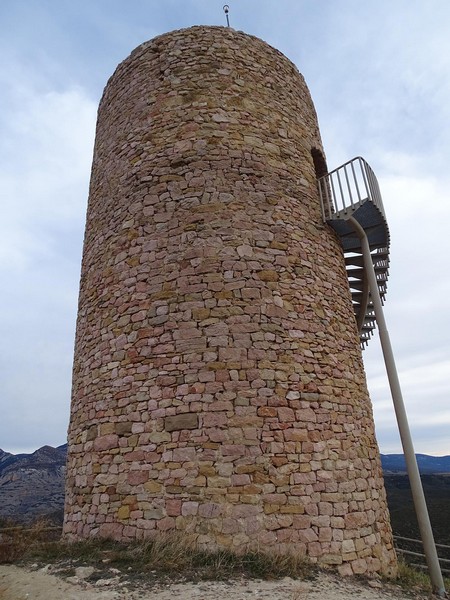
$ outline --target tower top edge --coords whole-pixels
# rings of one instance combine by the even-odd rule
[[[175,37],[185,37],[191,34],[196,36],[204,34],[215,34],[218,36],[223,36],[223,39],[246,39],[261,43],[273,49],[282,56],[285,55],[268,43],[255,35],[248,33],[242,30],[238,30],[231,27],[216,25],[195,25],[185,28],[177,29],[165,32],[150,39],[137,46],[133,52],[156,43],[160,43]]]
[[[273,53],[274,56],[288,64],[301,76],[302,76],[296,64],[279,50],[264,40],[252,34],[226,26],[212,25],[196,25],[186,28],[177,29],[160,34],[142,43],[133,50],[118,66],[119,67],[149,51],[162,51],[170,46],[183,41],[188,42],[190,36],[192,39],[192,43],[202,38],[216,38],[217,44],[221,41],[223,45],[234,43],[244,45],[252,44],[256,47],[259,47],[266,52]]]

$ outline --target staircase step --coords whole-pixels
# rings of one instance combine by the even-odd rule
[[[344,255],[346,265],[351,267],[355,267],[364,268],[364,263],[363,257],[361,254],[349,255]],[[371,254],[372,261],[376,269],[382,269],[388,267],[388,262],[386,259],[387,254],[383,254]]]

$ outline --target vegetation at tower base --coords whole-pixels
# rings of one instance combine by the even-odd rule
[[[200,548],[242,552],[261,547],[307,555],[315,563],[336,565],[342,574],[392,572],[396,564],[380,461],[343,256],[337,236],[322,220],[313,155],[323,154],[315,111],[304,80],[292,63],[261,40],[226,28],[197,27],[167,34],[140,46],[119,66],[106,87],[99,110],[82,265],[68,453],[64,534],[69,541],[98,535],[124,541],[177,530],[194,536]]]

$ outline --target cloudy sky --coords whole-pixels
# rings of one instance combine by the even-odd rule
[[[1,0],[0,5],[0,229],[0,449],[11,452],[30,452],[45,444],[58,445],[65,442],[70,402],[71,369],[81,253],[97,105],[106,81],[120,61],[142,42],[166,31],[201,24],[222,25],[226,23],[220,0]],[[450,182],[450,1],[440,0],[229,0],[231,26],[260,37],[282,51],[296,64],[308,82],[317,110],[330,169],[359,154],[366,158],[378,176],[391,231],[391,269],[385,311],[417,453],[450,454],[450,272],[449,268]],[[387,453],[402,451],[377,335],[363,352],[381,451]]]

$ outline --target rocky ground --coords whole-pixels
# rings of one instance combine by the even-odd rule
[[[63,567],[56,565],[26,568],[10,565],[1,565],[0,570],[0,600],[209,600],[406,600],[423,600],[428,597],[418,593],[407,593],[395,585],[372,581],[358,581],[339,578],[331,574],[321,573],[312,580],[302,581],[286,578],[276,581],[247,580],[186,582],[154,581],[137,580],[122,574],[117,569],[111,569],[107,577],[103,575],[101,579],[96,579],[95,569],[91,567],[78,567],[73,575],[64,577]]]

